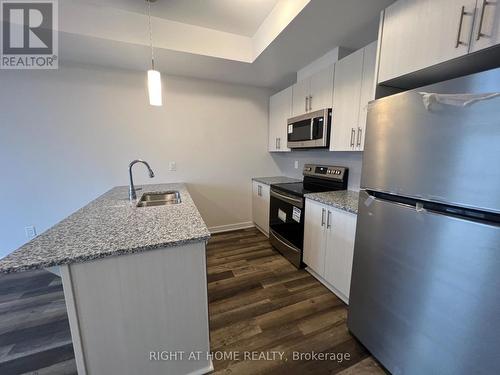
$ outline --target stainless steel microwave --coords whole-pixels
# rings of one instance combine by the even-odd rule
[[[330,130],[332,119],[332,109],[329,108],[324,109],[291,118],[287,122],[287,147],[293,149],[298,149],[302,148],[306,149],[313,148],[328,148],[330,139]]]

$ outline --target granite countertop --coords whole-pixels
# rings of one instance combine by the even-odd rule
[[[317,201],[321,203],[326,204],[345,211],[356,214],[358,213],[358,207],[359,193],[354,191],[346,190],[341,190],[339,191],[323,192],[306,194],[305,197],[312,200]]]
[[[146,192],[157,192],[177,189],[181,195],[181,203],[162,206],[138,208],[130,204],[128,198],[128,186],[115,187],[65,219],[6,257],[0,260],[0,272],[7,273],[93,260],[111,256],[140,252],[165,247],[170,247],[192,242],[206,241],[210,238],[210,234],[187,189],[184,184],[158,184],[137,186],[143,189],[136,192],[139,198]]]
[[[287,177],[285,176],[275,176],[271,177],[256,177],[251,180],[253,180],[267,185],[283,183],[290,183],[301,182],[302,180],[294,178]]]

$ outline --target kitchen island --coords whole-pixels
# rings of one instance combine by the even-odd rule
[[[9,273],[45,268],[61,276],[63,285],[77,367],[79,374],[203,374],[213,370],[209,356],[209,336],[205,246],[210,234],[184,184],[143,185],[137,196],[150,192],[180,191],[181,203],[138,208],[128,200],[128,187],[115,187],[0,261],[0,272]],[[195,358],[188,358],[191,352],[203,353]]]

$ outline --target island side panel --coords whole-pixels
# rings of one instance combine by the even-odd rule
[[[212,371],[212,364],[205,354],[209,352],[209,334],[205,242],[197,242],[189,244],[108,258],[63,266],[63,284],[66,298],[73,307],[68,309],[73,340],[75,346],[75,357],[83,363],[78,369],[79,374],[152,374],[202,374]],[[173,352],[184,353],[182,358],[167,360],[160,358],[159,352]],[[188,360],[189,352],[202,352],[199,360]],[[154,352],[152,361],[150,352]]]
[[[74,295],[72,279],[69,266],[65,265],[61,265],[63,266],[51,267],[51,273],[57,268],[62,281],[65,300],[66,307],[68,315],[68,320],[70,325],[70,329],[77,370],[79,375],[86,375],[87,373],[85,363],[78,316],[75,297]]]

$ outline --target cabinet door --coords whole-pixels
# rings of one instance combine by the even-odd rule
[[[378,82],[384,82],[452,59],[468,53],[476,4],[476,0],[399,0],[385,10],[382,35]],[[461,12],[464,5],[464,13]]]
[[[356,139],[356,133],[358,126],[361,91],[361,82],[363,70],[363,57],[364,51],[361,49],[336,62],[335,68],[334,91],[332,122],[330,148],[331,151],[351,151],[355,149]]]
[[[260,206],[260,211],[259,226],[267,236],[269,233],[269,223],[270,201],[270,185],[261,184],[261,193],[259,202]]]
[[[325,280],[333,286],[335,290],[339,292],[338,296],[348,304],[351,277],[353,257],[357,215],[329,207],[329,224],[326,233],[325,268]]]
[[[259,219],[259,218],[261,214],[259,211],[261,206],[260,203],[260,192],[259,183],[255,181],[252,181],[252,216],[254,224],[258,225]]]
[[[472,37],[470,53],[486,48],[500,44],[500,2],[497,0],[478,0],[477,4],[476,19],[474,26],[474,32]]]
[[[317,202],[307,199],[305,205],[304,239],[303,256],[304,263],[320,276],[323,277],[324,273],[325,259],[325,230],[326,210],[325,206]]]
[[[270,187],[267,185],[253,181],[252,192],[252,198],[253,220],[254,224],[260,228],[264,233],[268,234],[269,230],[269,215]]]
[[[309,107],[311,111],[314,111],[326,108],[332,107],[333,99],[333,89],[334,69],[334,65],[329,67],[318,72],[314,74],[310,77],[310,92]]]
[[[305,113],[309,111],[309,106],[310,84],[310,79],[308,78],[300,81],[293,85],[293,97],[292,116],[297,116]]]
[[[361,84],[361,95],[359,113],[358,127],[356,135],[356,150],[360,151],[364,151],[364,143],[366,126],[368,103],[375,98],[375,74],[376,64],[377,42],[374,42],[364,48],[363,63],[363,70]]]
[[[281,151],[291,151],[287,146],[287,120],[292,116],[291,112],[292,104],[292,86],[270,97],[269,116],[269,139],[268,150],[272,152]]]

